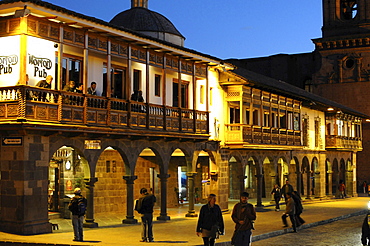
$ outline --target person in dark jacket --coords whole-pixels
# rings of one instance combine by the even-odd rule
[[[300,226],[306,222],[301,218],[300,214],[301,215],[303,211],[303,208],[300,196],[298,194],[295,190],[292,194],[292,197],[294,201],[295,207],[296,222],[297,226]]]
[[[370,226],[369,228],[370,220],[370,214],[368,213],[364,219],[362,227],[361,241],[363,246],[367,246],[370,245]]]
[[[294,201],[292,197],[292,193],[291,192],[287,192],[286,195],[287,202],[286,203],[286,210],[284,214],[283,212],[282,219],[284,226],[282,227],[288,227],[287,218],[288,216],[290,219],[292,224],[293,232],[297,232],[296,226],[295,211],[295,205]]]
[[[198,237],[202,235],[204,246],[213,246],[215,243],[215,239],[218,238],[218,234],[223,235],[224,229],[224,223],[222,213],[220,207],[216,204],[216,195],[211,193],[208,197],[208,203],[202,206],[200,212],[196,229],[196,233]]]
[[[286,194],[288,193],[292,193],[294,190],[293,186],[289,183],[289,180],[286,180],[286,182],[281,189],[281,192],[285,199],[285,201],[286,203],[288,199],[286,198]]]
[[[152,226],[153,228],[153,208],[156,201],[156,197],[152,194],[149,194],[146,188],[141,188],[140,193],[142,196],[138,201],[135,208],[142,216],[141,218],[142,220],[142,237],[141,242],[154,242],[153,233]]]
[[[50,75],[49,75],[44,79],[46,80],[41,80],[35,85],[38,87],[50,89],[51,88],[51,84],[53,80],[53,77]]]
[[[280,204],[281,194],[281,190],[278,184],[275,184],[273,190],[272,189],[271,193],[274,197],[275,205],[275,211],[280,211],[280,206],[279,202]]]
[[[72,223],[74,231],[74,237],[73,241],[83,241],[83,224],[85,211],[81,211],[80,207],[79,209],[80,203],[84,203],[84,209],[86,209],[87,205],[87,199],[82,196],[80,188],[75,188],[74,193],[75,194],[73,198],[71,198],[71,200],[68,206],[69,209],[72,213]]]
[[[252,232],[251,230],[254,229],[253,223],[256,219],[256,213],[255,209],[253,205],[248,203],[249,193],[243,191],[240,198],[240,202],[235,205],[232,212],[232,219],[235,223],[235,231],[232,240],[233,245],[238,246],[248,246],[251,244]]]

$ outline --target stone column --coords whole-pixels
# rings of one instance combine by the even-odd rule
[[[302,176],[301,172],[297,171],[296,170],[297,182],[297,192],[299,195],[300,197],[302,194]]]
[[[90,228],[96,228],[98,227],[98,223],[94,222],[94,185],[98,180],[98,178],[91,178],[89,179],[84,179],[85,185],[87,189],[86,193],[87,205],[87,211],[86,215],[85,222],[83,225],[83,227]]]
[[[332,194],[333,196],[332,191],[332,176],[333,172],[331,171],[327,171],[328,178],[327,182],[328,182],[327,184],[328,188],[328,192],[327,196],[328,194],[331,198]]]
[[[263,176],[262,174],[258,174],[254,176],[257,178],[257,202],[256,206],[259,207],[263,207],[262,200],[262,180]]]
[[[189,208],[188,212],[186,215],[186,217],[197,217],[197,214],[195,213],[194,204],[194,176],[198,173],[194,172],[189,172],[187,173],[188,183],[188,192]]]
[[[134,180],[138,179],[137,178],[137,176],[123,176],[123,179],[126,180],[127,188],[127,212],[126,219],[122,220],[122,223],[125,224],[135,224],[138,222],[135,218],[134,220]]]
[[[160,216],[157,217],[157,220],[170,220],[170,216],[167,215],[167,181],[170,176],[170,175],[166,173],[162,174],[163,173],[159,174],[156,176],[160,179],[161,193],[161,209]]]

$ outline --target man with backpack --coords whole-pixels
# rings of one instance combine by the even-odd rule
[[[68,207],[69,209],[72,213],[72,223],[74,231],[74,237],[73,241],[83,241],[83,223],[85,212],[86,214],[87,200],[81,194],[81,189],[79,188],[75,188],[74,193],[75,195],[71,200]]]
[[[137,202],[135,206],[135,210],[142,215],[142,238],[139,242],[154,242],[152,226],[153,226],[153,208],[156,201],[156,197],[152,194],[148,193],[148,190],[145,188],[141,188],[140,193],[142,196]]]

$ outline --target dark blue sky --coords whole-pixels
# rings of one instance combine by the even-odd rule
[[[321,37],[322,15],[322,0],[316,0],[149,0],[149,9],[157,12],[167,17],[186,38],[185,46],[200,52],[224,59],[229,58],[245,58],[265,56],[283,53],[292,54],[310,52],[315,48],[311,39]],[[131,7],[131,0],[46,0],[46,1],[71,10],[109,22],[115,15]]]

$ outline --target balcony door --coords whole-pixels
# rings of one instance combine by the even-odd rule
[[[186,81],[182,81],[181,86],[181,106],[179,103],[179,84],[177,80],[174,80],[173,83],[173,99],[172,97],[173,103],[173,107],[176,107],[189,108],[188,101],[188,91],[189,83]]]

